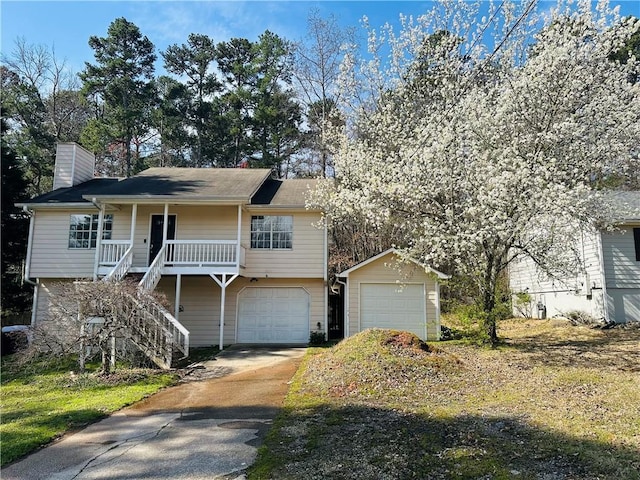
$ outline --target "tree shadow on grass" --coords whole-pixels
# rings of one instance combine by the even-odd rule
[[[616,446],[595,440],[576,438],[532,426],[518,418],[469,416],[446,418],[403,413],[388,409],[362,406],[332,407],[325,406],[300,413],[286,412],[278,420],[248,479],[272,478],[283,479],[479,479],[546,479],[550,480],[573,479],[640,479],[640,452],[630,447]]]
[[[579,367],[612,369],[635,372],[640,372],[640,329],[612,329],[610,330],[591,330],[590,335],[580,336],[576,330],[576,338],[559,338],[553,331],[538,333],[534,335],[505,340],[505,344],[526,354],[531,363],[539,365],[570,367]]]
[[[1,441],[2,442],[0,465],[6,465],[46,445],[63,434],[72,432],[107,416],[104,412],[97,409],[81,409],[60,413],[48,412],[43,408],[34,408],[26,410],[3,412],[2,423],[6,426],[15,421],[15,427],[3,429]]]

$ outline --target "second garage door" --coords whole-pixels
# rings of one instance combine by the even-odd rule
[[[404,330],[414,333],[422,339],[426,339],[425,288],[423,284],[410,284],[402,285],[386,283],[361,283],[360,288],[360,312],[361,330],[369,328],[380,328],[400,330]]]
[[[247,287],[239,294],[238,305],[237,343],[293,344],[307,343],[309,339],[309,295],[305,289],[298,287]]]

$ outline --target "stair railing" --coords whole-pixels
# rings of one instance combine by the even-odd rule
[[[166,245],[163,245],[157,254],[154,260],[146,273],[140,281],[139,286],[146,291],[153,291],[161,278],[165,262]]]
[[[103,276],[103,281],[119,281],[125,277],[130,269],[133,262],[133,244],[131,244],[122,257],[110,272],[104,278]]]

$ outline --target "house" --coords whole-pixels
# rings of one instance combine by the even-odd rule
[[[584,313],[597,320],[620,323],[640,320],[640,191],[612,192],[605,200],[617,212],[616,228],[612,230],[599,230],[592,233],[581,233],[577,239],[577,250],[580,254],[580,268],[568,278],[553,279],[539,273],[530,259],[522,259],[513,263],[509,271],[510,288],[513,293],[514,314],[518,316],[563,316],[576,311]]]
[[[385,328],[408,331],[413,333],[423,340],[440,340],[440,294],[439,281],[450,277],[414,260],[403,261],[396,249],[390,249],[344,271],[338,275],[345,285],[344,301],[345,323],[345,336],[350,336],[369,328]]]
[[[32,324],[46,319],[57,282],[85,279],[118,281],[128,277],[138,278],[142,289],[163,291],[172,306],[169,312],[157,305],[145,321],[154,322],[168,332],[166,339],[180,338],[183,352],[191,346],[226,345],[237,343],[306,344],[312,331],[327,332],[327,236],[320,211],[305,209],[305,196],[315,181],[302,179],[274,180],[269,169],[223,169],[151,168],[127,179],[93,178],[95,157],[76,143],[62,143],[57,146],[54,190],[25,202],[23,206],[31,215],[25,275],[35,283]]]

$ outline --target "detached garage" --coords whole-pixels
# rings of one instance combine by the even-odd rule
[[[346,285],[344,299],[346,336],[350,336],[369,328],[380,328],[410,331],[424,340],[438,340],[440,335],[440,314],[439,281],[449,276],[414,261],[402,262],[395,249],[390,249],[355,266],[339,274],[338,277],[346,280]]]

